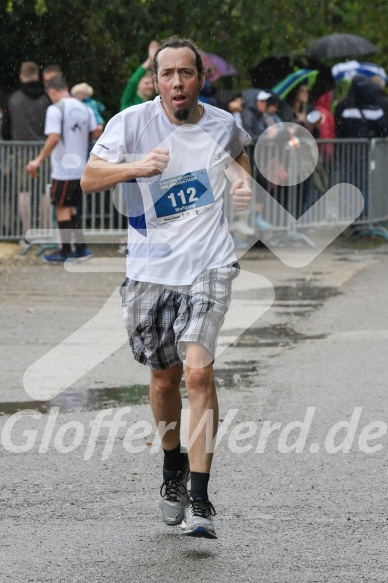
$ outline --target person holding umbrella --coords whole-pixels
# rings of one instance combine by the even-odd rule
[[[305,126],[307,122],[307,116],[314,108],[309,100],[309,89],[307,84],[303,81],[295,86],[287,95],[281,106],[281,117],[286,122],[293,122]]]

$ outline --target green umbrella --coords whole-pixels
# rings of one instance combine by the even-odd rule
[[[303,83],[307,85],[309,90],[311,89],[315,82],[319,72],[318,70],[300,69],[290,74],[284,79],[276,84],[272,89],[281,99],[284,99],[293,88],[299,84]]]

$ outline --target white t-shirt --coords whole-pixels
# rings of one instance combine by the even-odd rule
[[[94,115],[91,109],[77,99],[70,97],[61,100],[47,109],[45,125],[45,134],[48,135],[54,133],[61,134],[61,138],[55,147],[51,154],[51,178],[58,180],[80,180],[87,161],[89,146],[89,133],[98,127]]]
[[[229,233],[224,212],[223,196],[226,185],[225,168],[242,153],[244,146],[250,143],[250,138],[244,130],[238,128],[232,115],[215,107],[204,104],[204,115],[196,125],[186,124],[178,126],[170,122],[161,104],[159,96],[152,101],[128,108],[110,120],[103,134],[94,146],[92,153],[112,163],[130,162],[141,159],[156,147],[168,148],[170,159],[164,174],[149,178],[141,178],[124,184],[123,188],[129,210],[127,277],[135,280],[175,285],[190,285],[198,275],[205,270],[223,266],[235,260],[233,241]]]

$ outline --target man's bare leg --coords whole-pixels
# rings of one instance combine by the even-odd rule
[[[186,359],[185,382],[189,400],[189,426],[188,430],[189,444],[189,457],[191,477],[191,487],[189,503],[185,509],[185,515],[182,523],[183,535],[213,539],[217,538],[212,520],[215,510],[209,500],[207,491],[213,454],[214,442],[218,426],[218,402],[215,388],[212,359],[210,354],[200,343],[188,343],[186,347]]]
[[[180,363],[168,369],[162,370],[152,370],[151,374],[150,397],[151,406],[156,424],[158,428],[164,453],[163,482],[160,492],[160,510],[163,521],[168,525],[172,526],[180,524],[183,520],[185,508],[188,502],[187,482],[189,475],[189,468],[187,455],[180,452],[180,430],[181,408],[180,382],[182,377],[183,368]],[[169,423],[172,427],[168,428]]]
[[[161,370],[151,370],[150,399],[151,407],[156,424],[159,429],[159,422],[163,422],[167,425],[176,422],[175,428],[161,433],[161,441],[163,449],[170,450],[176,448],[180,441],[180,424],[182,404],[180,390],[180,382],[182,377],[183,367],[180,363],[170,368]]]
[[[21,220],[22,226],[22,235],[24,239],[26,233],[31,227],[31,194],[28,192],[20,192],[18,197],[19,207],[19,215]]]
[[[189,401],[189,420],[188,435],[189,441],[202,418],[207,415],[205,423],[189,450],[190,470],[194,472],[209,473],[213,457],[212,444],[218,429],[218,402],[214,380],[212,358],[207,350],[199,343],[187,342],[186,355],[185,383]],[[211,435],[206,428],[207,424],[212,430]]]

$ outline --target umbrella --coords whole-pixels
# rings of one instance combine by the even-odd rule
[[[380,52],[380,50],[377,46],[361,36],[351,34],[339,33],[334,33],[315,40],[307,51],[307,54],[312,57],[318,59],[332,59],[358,56]]]
[[[224,76],[231,76],[237,73],[236,69],[230,64],[226,62],[223,58],[218,55],[209,53],[201,52],[202,60],[205,68],[209,70],[208,77],[210,81],[215,81],[220,78]]]
[[[318,70],[300,69],[290,74],[284,79],[275,85],[272,89],[281,99],[284,99],[292,89],[301,83],[307,84],[309,91],[314,84],[318,74]]]
[[[250,70],[250,74],[252,85],[256,87],[267,88],[274,86],[290,74],[300,69],[318,70],[318,73],[310,93],[313,101],[326,92],[334,88],[335,84],[332,75],[331,70],[329,66],[309,57],[302,55],[292,57],[285,55],[277,57],[273,56],[266,59]]]
[[[354,60],[333,65],[332,72],[333,77],[336,83],[342,79],[347,80],[352,80],[355,75],[362,75],[366,77],[378,76],[386,82],[388,79],[387,74],[383,68],[373,63],[360,63],[357,61]]]

